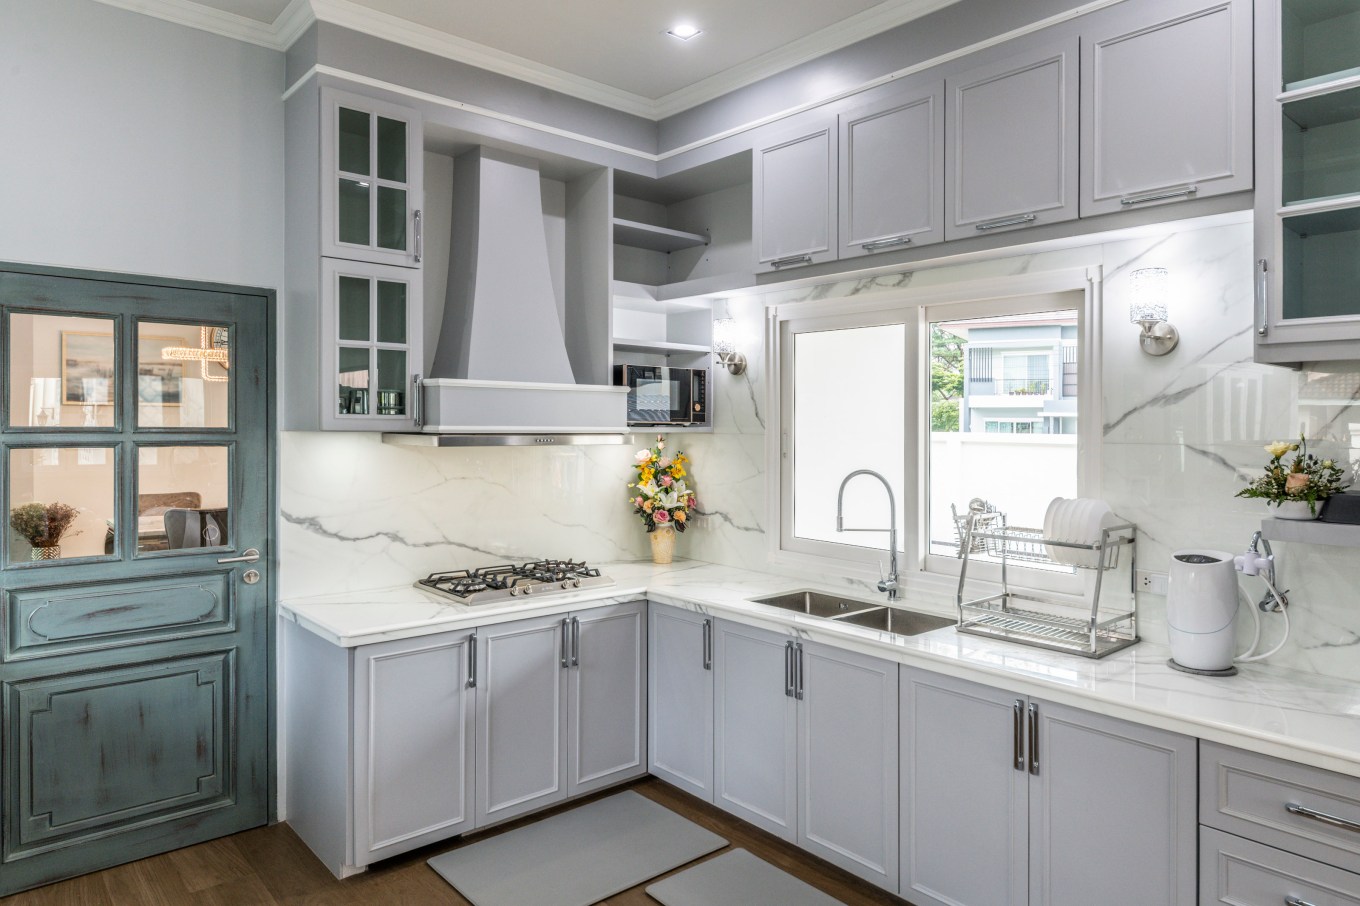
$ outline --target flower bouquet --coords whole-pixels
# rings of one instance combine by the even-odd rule
[[[636,481],[628,484],[630,491],[629,502],[640,517],[652,539],[654,563],[670,563],[673,556],[674,532],[685,532],[692,511],[698,506],[696,496],[686,483],[688,459],[683,453],[678,452],[672,456],[666,453],[664,437],[658,434],[656,445],[650,449],[638,451],[635,459]]]
[[[1235,495],[1239,497],[1265,499],[1267,504],[1278,507],[1282,518],[1309,519],[1318,516],[1317,504],[1344,490],[1351,483],[1344,480],[1346,470],[1331,459],[1320,459],[1307,451],[1306,440],[1301,435],[1298,443],[1276,442],[1264,448],[1272,456],[1263,473]],[[1283,458],[1293,451],[1297,454],[1287,464]]]

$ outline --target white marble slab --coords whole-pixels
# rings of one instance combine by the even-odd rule
[[[797,615],[748,601],[752,597],[809,586],[797,578],[690,561],[678,561],[669,567],[633,562],[604,564],[616,586],[528,601],[471,606],[439,602],[410,586],[368,592],[295,599],[281,604],[282,615],[339,645],[353,646],[642,598],[780,631],[1029,695],[1316,766],[1360,776],[1360,688],[1351,682],[1270,665],[1242,665],[1239,676],[1216,680],[1177,672],[1167,666],[1168,649],[1150,641],[1098,661],[957,633],[951,626],[911,638]],[[926,604],[913,608],[953,616],[947,607]]]

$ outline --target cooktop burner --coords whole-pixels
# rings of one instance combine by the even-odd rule
[[[585,563],[568,560],[538,560],[525,563],[434,573],[416,582],[418,588],[465,604],[478,604],[524,596],[536,595],[540,596],[588,588],[614,585],[614,581]]]

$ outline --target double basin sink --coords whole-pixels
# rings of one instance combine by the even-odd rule
[[[913,636],[956,624],[953,619],[890,607],[812,590],[802,590],[749,599],[753,602],[797,613],[823,618],[833,622],[848,624],[884,631],[903,636]]]

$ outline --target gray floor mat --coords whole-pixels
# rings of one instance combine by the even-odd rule
[[[735,849],[646,887],[646,893],[666,906],[836,906],[841,902],[742,849]]]

